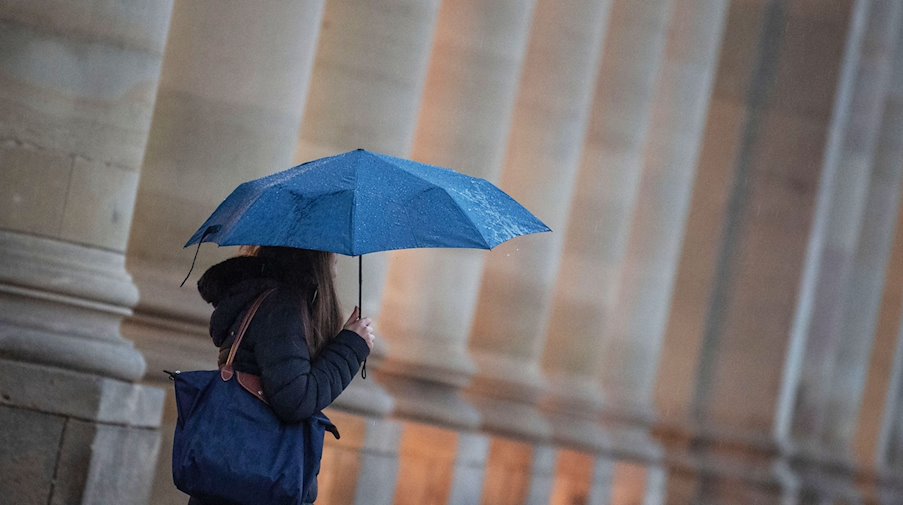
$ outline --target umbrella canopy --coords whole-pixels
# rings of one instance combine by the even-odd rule
[[[490,249],[517,236],[549,231],[548,227],[509,196],[488,181],[468,176],[446,169],[359,149],[350,152],[305,163],[285,171],[241,184],[222,203],[186,243],[186,247],[199,242],[212,242],[222,246],[237,245],[282,246],[325,251],[354,256],[380,251],[414,248],[471,248]]]

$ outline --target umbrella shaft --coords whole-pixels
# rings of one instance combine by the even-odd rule
[[[359,314],[362,318],[363,311],[362,302],[362,281],[363,277],[362,258],[362,254],[359,258],[359,293],[358,302]]]
[[[362,281],[363,277],[362,256],[364,255],[360,255],[359,258],[359,302],[358,300],[359,315],[362,319],[363,316],[362,299]],[[366,379],[367,375],[366,366],[368,361],[365,359],[362,365],[361,372],[362,379]]]

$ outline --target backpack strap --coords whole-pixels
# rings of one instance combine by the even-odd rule
[[[253,318],[263,302],[277,288],[272,288],[260,294],[249,309],[242,322],[239,332],[235,338],[225,363],[220,369],[222,381],[230,381],[234,374],[233,365],[234,359]]]

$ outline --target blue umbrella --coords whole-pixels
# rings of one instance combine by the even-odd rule
[[[464,175],[451,170],[360,149],[305,163],[285,171],[241,184],[224,200],[184,246],[211,241],[221,246],[237,245],[280,246],[319,250],[357,257],[372,252],[414,248],[468,248],[491,249],[504,242],[521,235],[550,231],[548,227],[513,199],[488,181]]]

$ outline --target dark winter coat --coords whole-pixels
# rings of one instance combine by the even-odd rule
[[[312,359],[303,331],[301,303],[315,303],[313,281],[302,278],[289,278],[282,272],[277,271],[262,258],[250,257],[236,257],[213,266],[199,279],[198,288],[204,300],[215,306],[210,323],[210,333],[214,343],[220,348],[220,365],[224,362],[246,311],[259,295],[270,288],[277,288],[261,305],[245,335],[233,365],[235,370],[261,376],[265,396],[279,418],[288,423],[303,421],[332,403],[351,381],[370,351],[365,341],[352,331],[344,330],[323,347],[318,356]]]

